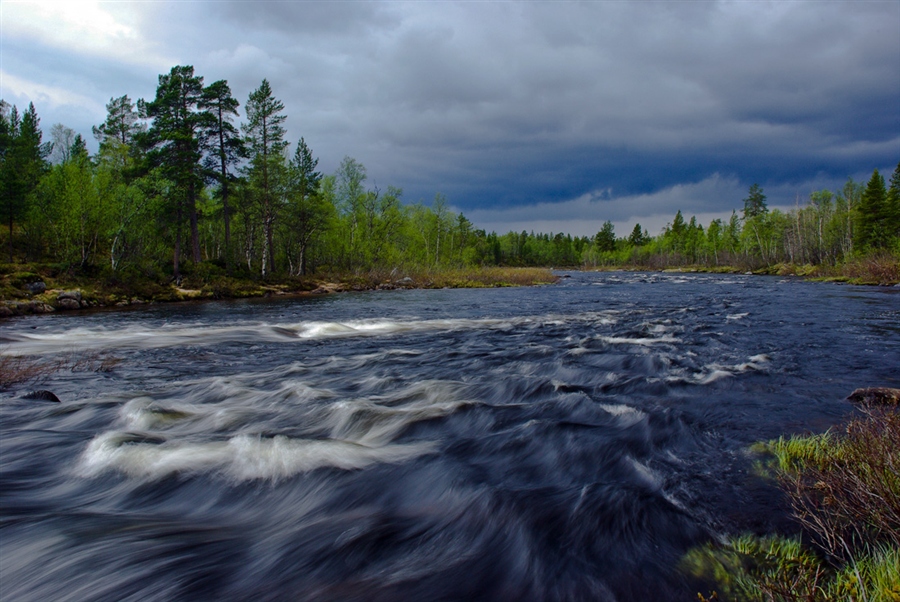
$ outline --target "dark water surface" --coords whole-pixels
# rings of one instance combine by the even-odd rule
[[[676,570],[677,559],[691,546],[726,533],[788,527],[778,492],[753,476],[747,445],[783,434],[825,430],[852,410],[844,397],[856,386],[900,385],[900,290],[816,284],[768,277],[613,273],[574,274],[557,285],[539,288],[376,292],[303,299],[156,306],[134,311],[43,316],[0,322],[0,353],[86,359],[104,370],[65,370],[40,385],[61,397],[62,404],[18,399],[25,389],[0,393],[0,596],[4,600],[695,600],[696,586]]]

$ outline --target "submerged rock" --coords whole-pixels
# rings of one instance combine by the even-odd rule
[[[862,402],[880,405],[900,405],[900,389],[884,387],[871,387],[867,388],[858,388],[851,393],[848,399],[855,402]]]
[[[38,390],[27,393],[21,397],[24,399],[55,402],[60,402],[60,400],[53,392],[46,390]]]

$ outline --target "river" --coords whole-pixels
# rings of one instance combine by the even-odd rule
[[[65,368],[38,385],[59,395],[60,403],[21,399],[26,387],[0,393],[0,598],[5,601],[174,600],[695,600],[698,585],[677,570],[678,560],[690,546],[732,533],[793,529],[778,489],[754,475],[748,445],[784,434],[824,431],[853,410],[845,398],[855,387],[900,384],[900,290],[815,283],[773,277],[612,272],[566,274],[559,284],[541,287],[348,293],[312,298],[210,302],[16,318],[0,323],[0,354],[57,357]]]

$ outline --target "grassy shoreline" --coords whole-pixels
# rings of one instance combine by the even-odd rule
[[[353,273],[325,273],[310,277],[256,279],[231,277],[219,274],[189,274],[178,284],[157,278],[91,276],[75,274],[46,265],[7,265],[0,265],[0,318],[29,314],[43,314],[64,310],[128,306],[187,301],[250,298],[281,296],[313,296],[342,292],[376,290],[451,288],[476,288],[543,285],[556,282],[557,278],[549,268],[501,268],[497,267],[441,270],[374,271]]]
[[[168,302],[282,296],[308,296],[351,291],[438,288],[474,288],[508,286],[530,286],[555,283],[557,279],[550,268],[522,267],[490,267],[434,270],[373,270],[365,272],[326,272],[307,277],[278,277],[265,279],[227,276],[214,266],[202,264],[178,284],[160,275],[85,274],[55,265],[37,264],[0,264],[0,318],[19,315],[49,313],[61,310],[100,307],[120,307]],[[801,277],[809,280],[863,285],[900,286],[900,262],[892,255],[859,258],[837,266],[781,264],[752,269],[729,266],[688,265],[657,268],[639,265],[597,266],[590,271],[620,271],[698,273],[731,273]]]
[[[890,255],[859,257],[858,258],[836,266],[785,263],[779,263],[756,268],[744,268],[728,265],[716,266],[698,265],[670,266],[659,268],[637,265],[600,266],[590,269],[596,271],[636,271],[690,273],[711,273],[791,276],[800,277],[814,281],[843,283],[860,285],[893,286],[900,284],[900,260]]]

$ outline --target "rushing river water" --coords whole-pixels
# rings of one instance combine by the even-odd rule
[[[748,444],[783,434],[825,430],[853,409],[844,399],[854,387],[900,383],[900,289],[851,287],[765,277],[575,272],[556,286],[513,289],[389,291],[290,299],[151,306],[136,310],[19,318],[0,323],[0,353],[61,359],[67,367],[39,385],[59,395],[61,404],[19,398],[28,388],[0,393],[0,598],[5,601],[95,600],[691,600],[699,587],[676,569],[687,548],[723,534],[789,527],[778,491],[753,475]]]

